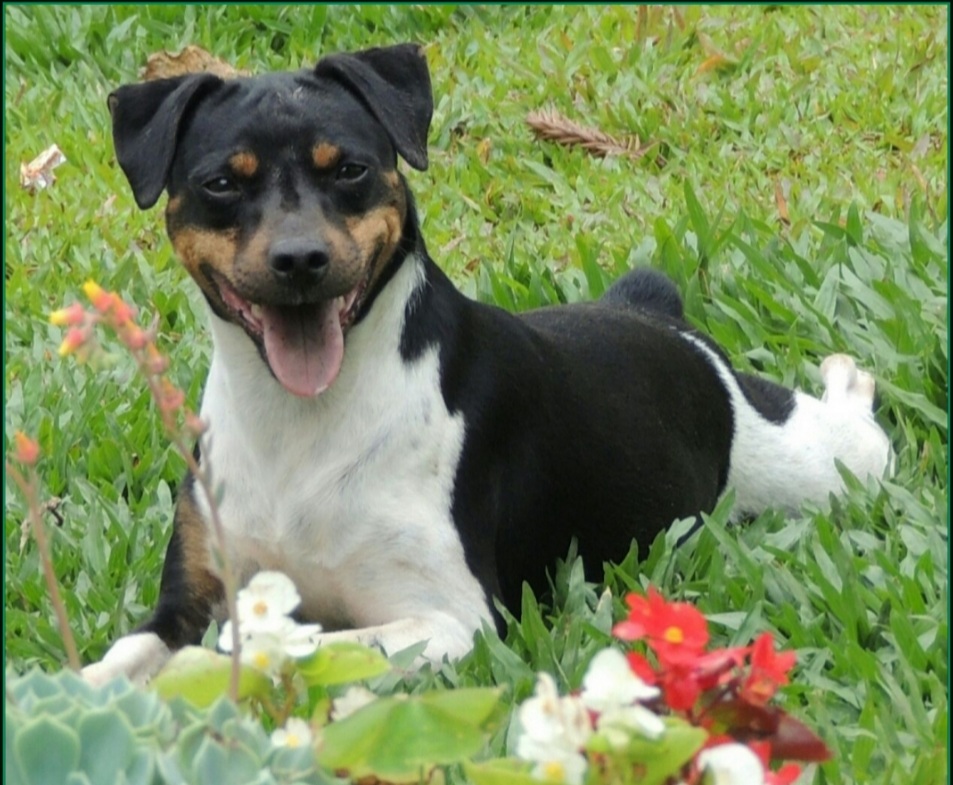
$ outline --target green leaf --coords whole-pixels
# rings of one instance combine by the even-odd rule
[[[68,777],[77,767],[80,757],[80,743],[78,735],[70,728],[48,716],[42,716],[26,724],[18,734],[13,745],[15,759],[25,777],[25,785],[65,785]]]
[[[698,251],[701,258],[706,260],[711,254],[711,232],[709,222],[699,201],[689,181],[687,179],[684,184],[684,194],[689,217],[698,241]]]
[[[178,651],[148,686],[166,700],[180,696],[196,706],[202,708],[209,706],[228,691],[231,673],[231,657],[196,646],[189,646]],[[261,672],[243,665],[240,672],[238,699],[267,695],[271,689],[270,679]]]
[[[852,245],[859,246],[863,244],[863,230],[858,209],[856,204],[852,203],[848,209],[845,229]]]
[[[477,785],[539,785],[541,781],[531,774],[532,764],[518,759],[498,759],[479,763],[466,762],[463,767],[467,778]]]
[[[662,785],[671,777],[675,776],[703,745],[708,735],[706,731],[676,718],[663,718],[666,728],[660,739],[652,740],[636,736],[625,751],[626,759],[639,765],[643,772],[638,785]]]
[[[390,670],[391,666],[387,659],[378,651],[356,643],[341,642],[319,647],[312,656],[297,663],[297,669],[308,684],[327,686],[356,681],[380,675]]]
[[[243,785],[256,779],[262,766],[262,761],[256,759],[247,748],[231,743],[225,747],[208,735],[200,744],[191,763],[192,781],[198,783],[229,783],[229,785]]]
[[[420,696],[397,696],[378,700],[325,729],[319,757],[322,763],[333,770],[346,770],[352,779],[370,775],[396,782],[415,780],[424,772],[435,766],[460,762],[478,752],[485,743],[487,731],[486,725],[499,702],[499,689],[471,688],[428,693]]]
[[[113,709],[101,709],[92,711],[82,717],[77,728],[81,744],[81,756],[79,768],[87,774],[91,782],[116,782],[120,772],[124,771],[132,759],[135,746],[135,740],[132,728],[124,716]]]

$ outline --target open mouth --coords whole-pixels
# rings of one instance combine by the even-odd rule
[[[240,325],[261,349],[274,376],[289,393],[302,397],[314,397],[325,391],[335,380],[340,370],[344,352],[344,335],[353,322],[360,307],[369,279],[369,274],[350,292],[332,299],[299,305],[276,305],[252,302],[244,298],[222,277],[213,273],[211,277],[233,322]]]

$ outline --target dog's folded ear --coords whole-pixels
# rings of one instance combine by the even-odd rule
[[[433,102],[430,76],[425,57],[420,47],[414,44],[401,44],[394,46],[368,49],[358,52],[329,55],[318,62],[314,72],[316,76],[334,79],[354,93],[377,119],[388,133],[398,153],[413,167],[424,171],[428,166],[427,135],[433,111]]]
[[[143,210],[155,205],[166,185],[175,151],[181,123],[189,107],[205,94],[224,82],[211,74],[196,74],[122,86],[109,95],[108,104],[112,118],[114,143],[118,161],[130,184],[138,206]]]

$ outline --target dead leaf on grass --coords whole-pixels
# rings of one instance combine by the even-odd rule
[[[249,75],[249,72],[238,70],[228,63],[212,55],[201,47],[190,45],[177,54],[164,51],[154,53],[148,57],[142,76],[143,81],[149,81],[180,76],[193,73],[210,73],[225,79]]]
[[[53,144],[28,163],[20,163],[20,186],[32,193],[47,188],[55,182],[56,178],[52,170],[68,160],[57,145]]]
[[[654,146],[655,142],[642,145],[638,137],[623,141],[594,128],[583,126],[567,118],[554,109],[531,112],[527,115],[526,122],[533,130],[537,138],[557,143],[566,146],[579,146],[595,156],[603,157],[613,155],[624,156],[636,160],[642,157]]]

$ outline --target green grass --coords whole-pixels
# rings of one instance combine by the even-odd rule
[[[5,6],[5,447],[15,427],[40,437],[45,494],[61,498],[62,525],[54,528],[55,561],[82,656],[90,660],[146,616],[156,599],[172,498],[184,466],[162,437],[156,415],[125,357],[98,371],[55,357],[62,331],[46,324],[48,311],[79,298],[80,285],[91,276],[160,318],[161,346],[172,358],[172,376],[196,406],[210,352],[200,299],[173,258],[157,210],[140,214],[114,161],[105,98],[112,87],[135,78],[148,53],[195,43],[251,71],[306,66],[322,53],[410,39],[427,44],[436,102],[427,173],[410,173],[430,251],[466,292],[513,309],[596,296],[620,271],[645,263],[670,273],[684,291],[689,319],[718,339],[738,368],[817,391],[819,362],[830,352],[849,352],[876,375],[881,397],[877,415],[897,449],[897,474],[887,482],[853,486],[829,511],[807,510],[791,519],[769,513],[742,527],[726,527],[723,509],[684,547],[673,547],[680,527],[606,568],[618,617],[624,591],[652,582],[673,598],[692,599],[711,617],[718,643],[744,643],[766,628],[799,653],[799,666],[782,703],[821,732],[836,756],[814,773],[813,783],[939,783],[946,780],[948,725],[948,201],[947,11],[941,7],[692,7],[639,9],[635,7],[151,6]],[[577,686],[588,658],[607,642],[611,611],[570,560],[555,574],[556,600],[545,606],[529,595],[503,641],[488,633],[469,658],[438,672],[382,681],[381,690],[505,683],[513,700],[529,694],[535,669],[555,671],[564,685]],[[32,543],[20,546],[21,498],[8,490],[5,521],[5,655],[13,669],[60,667],[65,660]],[[523,118],[547,106],[613,135],[657,143],[640,161],[593,158],[579,149],[535,141]],[[18,187],[18,166],[55,141],[69,158],[52,189],[30,196]]]

